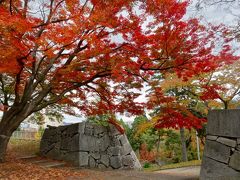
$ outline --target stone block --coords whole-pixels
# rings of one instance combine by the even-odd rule
[[[90,156],[89,159],[89,167],[91,168],[95,168],[96,167],[96,163],[94,158]]]
[[[207,135],[206,138],[206,139],[214,141],[217,140],[218,136]]]
[[[90,154],[93,158],[97,160],[100,159],[100,153],[98,152],[96,153],[92,153]]]
[[[47,148],[46,150],[45,148],[45,154],[48,155],[48,154],[51,150],[55,148],[55,144],[49,144]]]
[[[207,134],[218,136],[231,137],[240,137],[240,113],[240,109],[233,109],[229,110],[213,110],[209,112],[208,117]]]
[[[120,169],[118,168],[122,167],[122,160],[120,156],[113,156],[111,157],[110,158],[110,166],[115,169]]]
[[[49,129],[49,130],[48,134],[49,132],[48,136],[52,138],[53,137],[56,135],[57,135],[58,131],[59,130],[55,127],[50,126]]]
[[[86,121],[85,124],[85,128],[92,129],[94,128],[95,124],[92,123],[88,121]]]
[[[107,168],[109,165],[109,156],[107,155],[101,155],[100,162],[106,166]]]
[[[59,158],[61,154],[60,155],[60,150],[55,148],[56,147],[52,148],[47,154],[47,157],[51,157],[53,159],[58,160],[61,158]]]
[[[224,163],[228,163],[229,159],[230,153],[231,148],[220,143],[219,142],[206,140],[205,148],[204,153],[204,155],[208,157]]]
[[[66,125],[62,126],[59,126],[58,128],[61,133],[66,130],[67,130],[68,126],[64,126]]]
[[[238,151],[234,151],[234,152],[230,158],[229,166],[238,171],[240,171],[240,152]]]
[[[88,147],[88,151],[91,152],[99,152],[99,146],[97,144],[97,138],[93,136],[88,136],[88,145],[89,143]]]
[[[72,137],[74,135],[78,134],[79,130],[79,123],[75,124],[68,125],[67,131],[66,129],[67,136]]]
[[[61,146],[61,142],[56,142],[55,144],[55,148],[59,150],[60,150]]]
[[[114,146],[121,146],[121,145],[120,141],[118,137],[113,136],[111,140],[113,142],[111,144]]]
[[[71,140],[71,138],[69,137],[67,138],[62,139],[61,144],[61,145],[60,149],[65,150],[70,150],[71,148],[70,144]]]
[[[42,136],[42,140],[49,139],[50,137],[50,129],[46,128],[48,129],[45,129],[43,135]]]
[[[110,139],[108,135],[106,134],[101,138],[99,140],[99,150],[102,151],[107,151],[105,150],[109,147],[110,143]]]
[[[79,154],[78,153],[80,152],[74,152],[60,151],[60,156],[62,160],[65,160],[71,162],[75,165],[78,166],[79,164],[79,159],[78,158]]]
[[[128,156],[123,156],[122,158],[122,162],[124,166],[128,166],[133,168],[134,166],[134,160],[132,156],[130,155],[126,155]]]
[[[130,144],[128,143],[126,144],[125,144],[122,146],[121,155],[126,155],[131,153],[132,152],[132,148]]]
[[[54,143],[62,141],[61,140],[61,135],[57,133],[53,136],[50,136],[52,137],[48,140],[52,143]]]
[[[97,145],[96,139],[97,140],[94,136],[89,136],[84,134],[80,134],[79,139],[79,150],[81,151],[85,151],[94,152],[99,151],[99,147]]]
[[[103,126],[99,125],[95,125],[94,128],[94,136],[98,136],[98,135],[103,133],[106,132],[107,132],[107,128]]]
[[[134,160],[134,165],[133,169],[138,170],[142,170],[142,167],[140,162],[139,161],[139,160],[135,161]]]
[[[217,140],[217,142],[219,142],[228,146],[235,147],[236,147],[236,140],[231,139],[222,137],[219,137]]]
[[[89,144],[88,140],[89,140],[88,136],[87,136],[84,134],[80,134],[79,137],[79,150],[82,151],[87,151],[89,150],[88,146],[89,146],[88,142]]]
[[[98,164],[98,168],[101,169],[106,169],[106,166],[102,164]]]
[[[237,145],[236,150],[240,151],[240,145]]]
[[[61,137],[61,131],[59,129],[58,132],[56,136],[56,140],[57,138],[56,142],[61,142],[62,138]]]
[[[134,169],[141,170],[142,168],[141,164],[138,159],[134,151],[133,150],[130,154],[134,161]]]
[[[80,124],[79,122],[78,131],[80,134],[84,134],[85,124],[85,122],[81,122]]]
[[[44,154],[48,151],[49,147],[49,144],[47,140],[48,139],[42,139],[40,143],[40,154],[42,155],[46,155]]]
[[[240,142],[240,138],[237,138],[237,143],[239,146]]]
[[[138,161],[138,159],[134,151],[133,152],[132,150],[130,154],[134,161]]]
[[[85,125],[84,134],[90,136],[94,135],[94,130],[93,126],[95,126],[93,124],[89,122],[85,122]]]
[[[79,152],[79,165],[80,167],[87,166],[88,166],[89,156],[90,155],[86,152]]]
[[[129,143],[126,135],[124,134],[125,135],[121,135],[119,138],[119,139],[121,143],[121,145],[125,145],[125,144]]]
[[[81,135],[77,134],[75,135],[71,138],[70,147],[70,151],[72,152],[81,150],[80,149],[80,141],[79,140],[80,136]]]
[[[238,172],[233,169],[229,167],[225,164],[214,160],[206,157],[203,157],[201,169],[200,176],[200,180],[235,180],[240,179],[240,172]]]
[[[90,136],[92,136],[94,132],[95,131],[91,128],[85,128],[84,130],[84,134]]]
[[[107,132],[103,132],[103,133],[98,134],[98,138],[100,138],[104,136],[105,134],[109,134]]]
[[[79,162],[80,160],[79,156],[79,152],[71,152],[69,154],[68,152],[65,156],[65,159],[63,160],[66,160],[72,163],[74,166],[79,167],[80,167],[80,162]]]
[[[110,124],[109,125],[109,129],[112,136],[121,135],[121,134],[114,125]]]
[[[107,153],[111,156],[119,156],[121,152],[121,146],[117,146],[115,147],[109,147],[108,150],[109,152]]]

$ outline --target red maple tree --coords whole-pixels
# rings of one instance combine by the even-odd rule
[[[183,20],[188,3],[175,0],[88,0],[83,1],[73,0],[48,0],[43,3],[27,0],[0,0],[0,59],[1,107],[3,114],[0,124],[0,162],[4,161],[7,144],[11,135],[18,127],[22,121],[32,114],[46,108],[61,105],[63,111],[71,113],[69,107],[76,107],[83,113],[90,115],[111,113],[128,111],[133,114],[138,114],[142,112],[143,104],[134,102],[138,95],[135,90],[143,88],[143,82],[148,80],[155,73],[164,73],[168,71],[175,71],[180,77],[187,78],[197,73],[205,72],[215,68],[221,61],[231,58],[231,49],[223,47],[219,53],[212,53],[220,33],[227,34],[226,29],[220,26],[213,29],[200,25],[197,19]],[[230,39],[226,38],[224,42],[226,45]],[[218,31],[217,36],[214,31]]]

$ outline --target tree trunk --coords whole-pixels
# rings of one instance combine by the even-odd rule
[[[184,162],[188,161],[187,152],[186,142],[185,137],[184,128],[180,128],[180,133],[182,148],[182,161]]]
[[[4,162],[5,161],[5,157],[8,143],[10,138],[9,136],[3,135],[0,134],[0,163]]]
[[[224,105],[224,109],[228,109],[228,101],[223,101]]]
[[[157,142],[157,152],[159,155],[160,149],[160,142],[161,138],[160,140],[161,136],[160,134],[159,134]]]
[[[23,112],[20,112],[18,116],[14,116],[16,117],[11,119],[5,118],[4,119],[4,116],[0,122],[0,163],[5,161],[5,157],[7,149],[7,147],[9,140],[13,133],[19,126],[21,122],[26,118],[20,114]]]

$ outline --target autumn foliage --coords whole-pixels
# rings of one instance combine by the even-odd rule
[[[154,150],[148,150],[147,146],[144,142],[143,144],[141,144],[139,153],[140,157],[140,158],[142,161],[153,162],[155,161],[157,156],[157,152]]]
[[[144,82],[155,89],[157,82],[152,79],[153,75],[163,75],[167,72],[176,73],[181,79],[186,80],[194,75],[213,70],[219,66],[236,59],[233,55],[229,43],[232,39],[228,37],[229,32],[226,27],[220,26],[214,27],[201,25],[197,19],[188,19],[184,18],[189,1],[165,0],[87,0],[83,1],[71,0],[53,0],[41,1],[19,0],[14,1],[4,0],[0,2],[0,57],[1,107],[4,111],[3,117],[0,123],[0,134],[6,140],[23,120],[33,113],[38,112],[50,107],[60,109],[63,113],[76,114],[72,107],[87,115],[123,113],[127,111],[132,114],[141,114],[146,105],[135,101],[143,87]],[[190,126],[186,118],[178,113],[173,113],[168,109],[164,109],[169,113],[174,114],[177,118],[168,120],[163,119],[162,123],[166,122],[166,126],[173,126],[172,122],[176,120],[184,126]],[[220,49],[217,53],[213,52],[219,41],[222,42]],[[4,149],[6,142],[0,139],[0,144]],[[158,93],[159,99],[164,99],[161,93]],[[0,162],[2,154],[0,149]]]

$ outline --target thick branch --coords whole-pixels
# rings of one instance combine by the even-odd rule
[[[35,112],[36,112],[44,108],[57,102],[62,99],[65,94],[71,91],[80,87],[85,86],[89,83],[93,82],[94,80],[98,78],[110,76],[111,74],[111,72],[109,71],[103,71],[105,72],[101,72],[97,73],[89,79],[83,82],[71,82],[73,85],[70,87],[64,90],[58,95],[56,95],[56,97],[49,101],[44,103],[45,104],[41,104],[32,110]],[[42,101],[46,95],[41,99]],[[50,91],[49,89],[49,91],[48,94]],[[40,104],[40,101],[39,102]]]

